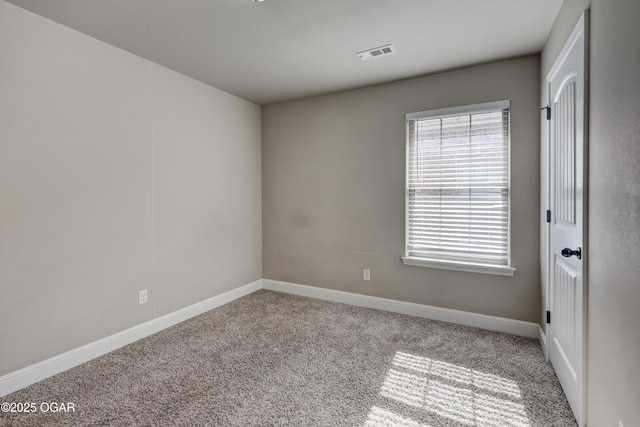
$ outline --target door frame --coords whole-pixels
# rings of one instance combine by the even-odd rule
[[[543,89],[547,102],[547,109],[551,104],[550,82],[562,62],[582,32],[584,36],[584,86],[583,159],[583,225],[582,248],[583,265],[582,334],[582,368],[581,413],[578,422],[583,421],[581,426],[586,425],[587,369],[588,354],[587,350],[588,306],[588,247],[588,214],[589,140],[589,78],[590,10],[586,9],[581,16],[560,52],[556,57],[552,66],[546,76]],[[541,199],[546,206],[542,208],[544,218],[551,205],[550,195],[551,191],[551,125],[544,115],[545,130],[541,134],[543,139],[542,146],[545,151],[542,156],[541,176],[545,177],[546,181],[541,187],[545,193]],[[545,231],[541,233],[541,271],[543,280],[544,300],[544,311],[548,312],[551,308],[551,280],[550,255],[551,229],[550,224],[545,222]],[[545,322],[542,339],[543,349],[546,359],[550,358],[550,339],[551,325]]]

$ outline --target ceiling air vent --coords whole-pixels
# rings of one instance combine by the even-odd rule
[[[387,55],[397,52],[394,46],[390,44],[387,45],[368,50],[357,53],[357,55],[361,60],[365,61],[370,59]]]

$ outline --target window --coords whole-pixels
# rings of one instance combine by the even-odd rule
[[[488,103],[407,114],[406,245],[405,264],[512,276],[515,270],[509,264],[509,191],[510,101]]]

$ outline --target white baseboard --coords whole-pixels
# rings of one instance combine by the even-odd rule
[[[358,294],[285,282],[263,279],[262,284],[264,289],[348,304],[356,306],[371,308],[437,320],[511,334],[533,338],[539,338],[539,325],[534,323],[462,311],[425,305]]]
[[[104,338],[0,377],[0,397],[4,396],[32,384],[81,364],[131,343],[160,331],[239,298],[261,289],[262,285],[262,279],[253,282],[200,302]]]
[[[539,325],[538,326],[538,339],[544,355],[547,360],[549,360],[549,349],[546,335],[543,328]]]

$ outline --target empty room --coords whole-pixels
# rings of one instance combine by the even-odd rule
[[[640,3],[636,0],[346,0],[0,0],[0,426],[98,425],[457,427],[472,426],[553,427],[640,427]]]

